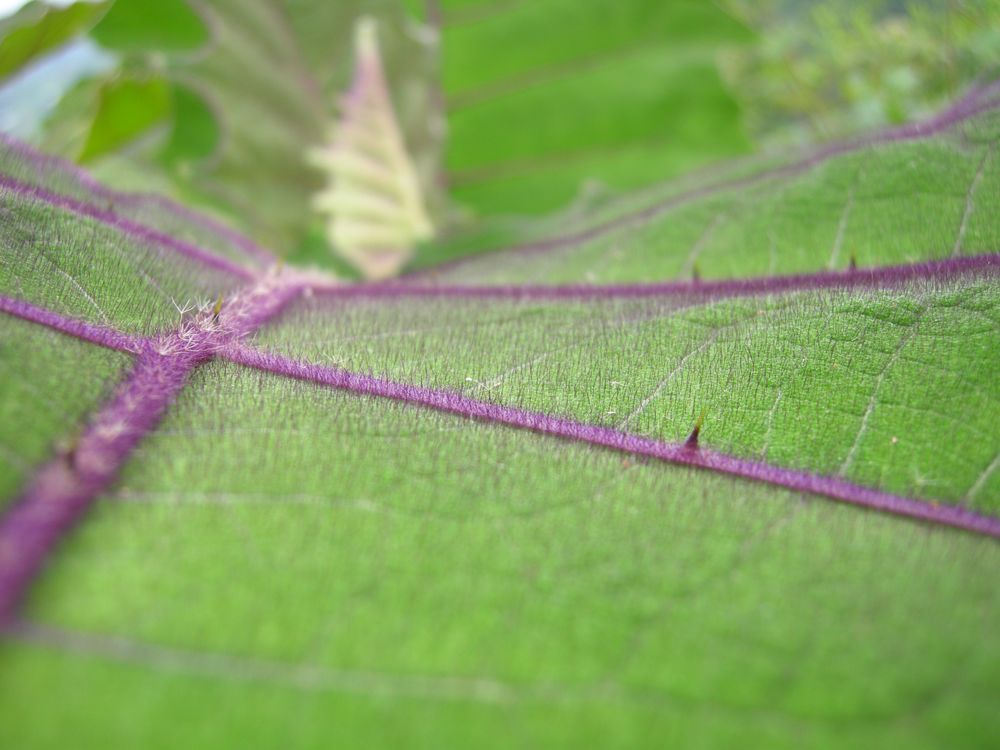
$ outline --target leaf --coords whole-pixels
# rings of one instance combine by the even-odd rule
[[[170,91],[163,80],[126,79],[111,80],[99,88],[97,110],[86,141],[79,156],[79,161],[83,163],[130,143],[166,118],[170,110]]]
[[[91,36],[103,46],[123,52],[146,52],[150,50],[180,52],[196,50],[209,40],[209,35],[200,18],[184,0],[147,0],[143,3],[127,2],[115,2],[101,20],[91,32]]]
[[[343,113],[329,144],[313,153],[313,163],[329,172],[331,184],[313,200],[317,209],[329,215],[327,232],[332,245],[368,278],[382,279],[395,276],[410,257],[415,244],[432,236],[433,229],[425,208],[415,167],[406,149],[393,108],[383,70],[377,39],[377,22],[372,17],[359,19],[356,29],[355,80],[342,102]]]
[[[199,162],[210,158],[218,148],[221,136],[214,114],[201,98],[194,92],[181,86],[176,86],[172,88],[174,108],[174,120],[169,139],[160,155],[161,159],[173,168],[184,170]]]
[[[722,158],[748,152],[749,143],[737,124],[737,104],[721,82],[714,59],[721,48],[748,43],[753,35],[714,4],[688,1],[651,3],[638,0],[605,0],[583,4],[569,0],[547,0],[543,2],[480,5],[443,3],[442,13],[442,83],[449,123],[448,177],[456,198],[483,213],[543,213],[567,204],[588,177],[618,189],[638,187]]]
[[[1000,395],[994,372],[1000,341],[997,85],[977,89],[935,120],[795,157],[750,160],[711,174],[593,201],[547,219],[492,224],[485,230],[532,246],[491,253],[394,283],[349,284],[279,263],[244,238],[161,198],[122,195],[68,165],[8,141],[0,151],[0,313],[4,411],[27,427],[0,429],[0,487],[11,488],[0,522],[0,614],[7,619],[0,654],[0,726],[10,746],[324,746],[333,734],[347,746],[737,746],[981,747],[998,734],[1000,483],[995,437]]]
[[[79,2],[68,4],[63,7],[54,7],[38,0],[32,0],[11,17],[0,21],[0,79],[5,79],[17,72],[41,56],[55,49],[74,36],[90,27],[104,14],[108,7],[106,2]]]

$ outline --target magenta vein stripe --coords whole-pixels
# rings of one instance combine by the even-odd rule
[[[921,278],[946,278],[968,273],[995,273],[1000,271],[1000,253],[996,253],[901,265],[806,274],[711,281],[685,281],[614,285],[438,285],[390,282],[317,287],[314,292],[327,296],[384,298],[405,297],[507,298],[514,299],[574,299],[635,298],[661,296],[680,296],[700,298],[758,295],[793,291],[890,285]]]
[[[500,424],[672,463],[700,468],[821,496],[865,508],[1000,538],[1000,519],[981,515],[957,506],[935,504],[892,494],[839,479],[747,460],[699,447],[660,441],[598,425],[588,424],[513,407],[479,401],[456,393],[396,382],[334,368],[301,362],[235,344],[222,352],[221,356],[237,364],[362,395],[386,398],[474,419]]]
[[[413,279],[466,265],[500,253],[518,253],[531,254],[572,247],[654,218],[673,209],[722,192],[750,187],[766,180],[798,174],[831,158],[881,144],[920,139],[934,136],[949,130],[977,115],[1000,107],[1000,80],[991,84],[972,89],[966,96],[941,113],[924,121],[911,123],[860,138],[834,143],[819,149],[798,161],[778,166],[743,177],[714,182],[701,186],[577,232],[526,242],[513,246],[496,248],[441,263],[432,267],[418,269],[407,275]]]
[[[195,367],[211,358],[221,348],[254,331],[269,318],[279,313],[302,289],[302,284],[268,276],[233,299],[217,318],[209,311],[185,323],[180,329],[162,337],[143,341],[132,370],[109,401],[93,418],[70,453],[57,456],[38,473],[0,522],[0,624],[11,618],[28,587],[63,536],[76,525],[99,495],[112,483],[134,448],[159,422]]]
[[[8,134],[0,133],[0,144],[14,152],[41,172],[49,170],[66,174],[77,180],[83,187],[97,195],[120,204],[139,206],[144,204],[155,205],[163,210],[201,227],[234,245],[249,256],[267,264],[275,263],[276,257],[246,236],[208,215],[195,211],[158,194],[135,194],[117,191],[107,187],[78,165],[60,157],[40,152]]]
[[[192,244],[185,242],[121,216],[111,211],[68,197],[57,194],[41,187],[24,183],[4,175],[0,175],[0,187],[21,196],[37,200],[55,207],[88,217],[113,228],[136,240],[159,245],[178,252],[204,265],[244,279],[252,279],[254,275],[253,271],[225,258]]]
[[[113,329],[93,325],[80,320],[67,317],[24,301],[0,295],[0,311],[27,321],[38,324],[85,341],[118,351],[129,353],[137,353],[141,350],[146,340],[140,337],[131,336]]]

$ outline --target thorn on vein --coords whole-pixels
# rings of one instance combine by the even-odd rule
[[[706,414],[706,410],[703,410],[696,421],[693,429],[684,443],[684,447],[693,450],[699,448],[699,436]]]
[[[69,437],[58,440],[54,446],[56,458],[62,461],[71,469],[75,468],[80,435],[74,434]]]

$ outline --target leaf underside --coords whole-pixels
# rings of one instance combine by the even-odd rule
[[[989,536],[854,507],[823,496],[533,431],[361,387],[376,381],[677,447],[704,414],[696,449],[797,476],[816,476],[989,520],[1000,514],[997,357],[1000,347],[998,116],[991,105],[916,135],[868,142],[797,162],[745,163],[695,184],[668,184],[600,203],[582,214],[518,223],[430,249],[437,259],[506,246],[387,287],[347,287],[273,268],[262,250],[159,200],[116,194],[11,143],[0,152],[0,292],[11,315],[0,313],[0,486],[9,520],[28,503],[62,497],[41,479],[57,468],[87,479],[87,458],[112,412],[138,380],[161,391],[174,375],[149,367],[189,357],[175,400],[121,453],[81,525],[63,538],[21,603],[0,650],[0,741],[11,747],[205,746],[242,747],[400,744],[415,746],[725,746],[980,747],[999,734],[998,543]],[[794,285],[712,292],[711,280],[813,273]],[[848,271],[948,259],[895,282],[870,282]],[[664,290],[591,286],[566,294],[528,284],[635,282],[650,279],[687,282]],[[20,552],[0,524],[0,572]],[[71,337],[36,311],[92,327]],[[249,322],[275,289],[288,289],[288,300]]]

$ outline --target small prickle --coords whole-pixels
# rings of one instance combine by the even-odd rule
[[[683,447],[690,449],[696,449],[700,446],[698,444],[700,431],[703,424],[706,413],[704,409],[696,420],[694,427],[685,442]]]

